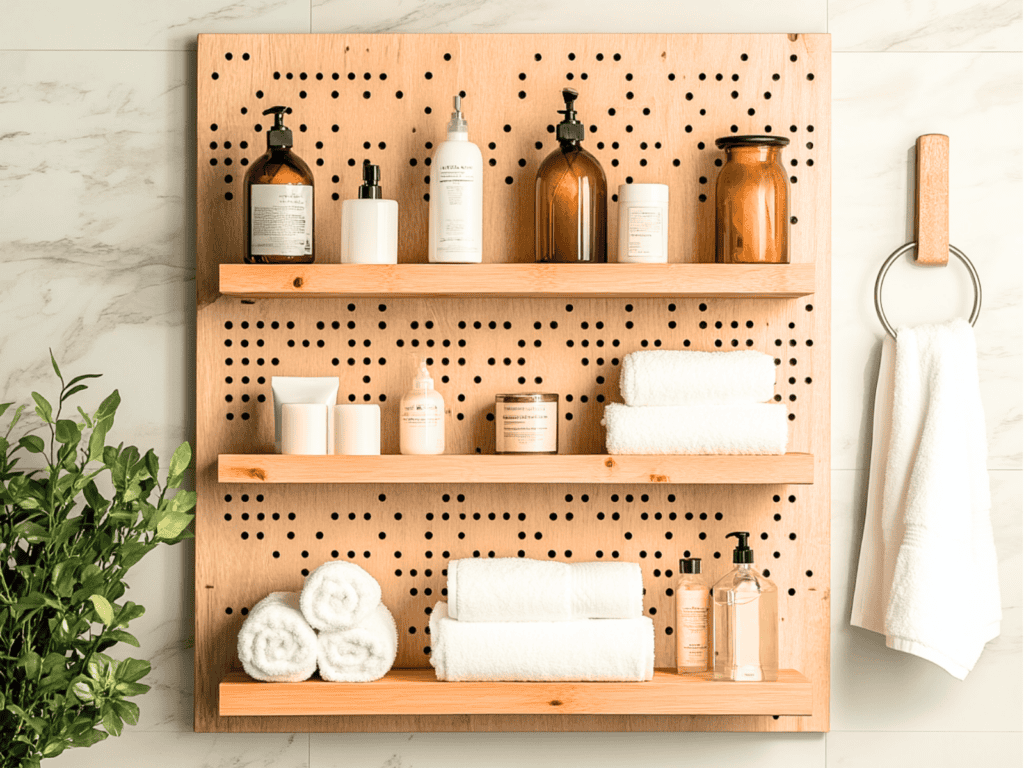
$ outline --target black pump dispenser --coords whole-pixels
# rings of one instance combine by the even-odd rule
[[[291,130],[284,126],[283,117],[289,108],[282,106],[275,106],[269,108],[262,113],[264,115],[274,114],[274,125],[267,133],[268,149],[282,148],[291,148],[293,145],[293,136]]]
[[[558,124],[556,132],[557,139],[561,142],[578,142],[583,140],[585,133],[583,124],[576,119],[576,112],[573,105],[578,96],[578,92],[571,88],[563,88],[562,93],[566,109],[557,111],[565,116],[563,121]]]
[[[737,537],[738,543],[733,553],[733,564],[754,564],[754,552],[748,545],[749,532],[733,532],[726,535],[726,538],[731,537]]]
[[[679,561],[679,572],[685,574],[701,574],[701,558],[686,558]]]
[[[363,181],[358,191],[358,199],[382,199],[382,191],[379,184],[380,180],[380,170],[379,166],[370,164],[368,160],[363,163]]]

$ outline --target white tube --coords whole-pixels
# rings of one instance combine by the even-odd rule
[[[330,407],[336,404],[339,382],[338,377],[282,377],[277,376],[270,378],[274,402],[275,436],[275,451],[282,454],[282,405],[287,404],[322,404]],[[329,418],[328,423],[327,447],[328,453],[333,452],[333,422]]]
[[[329,406],[322,404],[294,404],[284,403],[282,407],[282,455],[328,455],[328,422],[330,415]]]
[[[338,404],[333,408],[334,434],[334,453],[340,455],[381,455],[381,409],[377,404]]]

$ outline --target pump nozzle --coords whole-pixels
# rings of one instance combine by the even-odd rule
[[[379,166],[370,164],[369,160],[365,160],[363,166],[363,182],[358,191],[358,199],[382,199],[382,191],[379,184],[380,180],[380,171]]]
[[[274,114],[274,125],[267,133],[268,148],[290,148],[293,144],[292,132],[288,128],[284,126],[283,119],[284,115],[291,110],[284,106],[273,106],[263,111],[263,115]]]
[[[754,555],[753,550],[749,548],[748,544],[749,532],[732,532],[726,535],[726,538],[735,537],[739,540],[733,554],[733,562],[736,564],[752,564],[754,561]]]
[[[461,110],[461,95],[455,95],[453,99],[453,104],[454,110],[447,127],[448,133],[468,133],[468,124]]]
[[[558,124],[556,134],[559,141],[581,141],[584,137],[584,125],[576,119],[576,112],[573,105],[579,94],[574,88],[564,88],[561,93],[565,103],[565,109],[557,111],[564,116],[563,121]]]
[[[433,389],[433,381],[428,368],[426,358],[420,358],[419,367],[414,377],[413,384],[413,389]]]

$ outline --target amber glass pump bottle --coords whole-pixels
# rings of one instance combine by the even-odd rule
[[[274,125],[267,133],[268,151],[253,163],[246,174],[244,187],[247,224],[247,248],[244,259],[248,263],[281,264],[313,263],[314,259],[313,217],[314,213],[313,176],[305,162],[292,152],[293,134],[283,123],[287,107],[276,106],[263,111],[264,115],[274,114]]]
[[[541,163],[536,180],[536,261],[541,262],[578,263],[603,263],[607,261],[606,232],[607,207],[606,178],[598,160],[580,146],[585,134],[584,124],[576,119],[574,103],[579,94],[573,89],[567,88],[562,91],[566,109],[558,111],[565,117],[556,130],[559,146]]]

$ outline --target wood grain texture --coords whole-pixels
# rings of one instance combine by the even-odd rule
[[[197,480],[195,729],[229,732],[424,731],[819,731],[828,729],[829,621],[830,40],[823,35],[228,35],[200,37],[198,57],[197,263]],[[674,665],[674,567],[681,556],[702,557],[710,580],[730,569],[726,532],[750,530],[758,563],[780,587],[780,665],[806,675],[814,692],[811,716],[527,714],[231,716],[218,714],[218,684],[238,666],[234,641],[245,612],[270,591],[299,589],[305,573],[331,558],[354,560],[376,577],[399,626],[398,668],[428,667],[427,609],[444,596],[446,560],[458,557],[516,556],[567,561],[638,561],[645,585],[644,611],[656,624],[656,664]],[[805,298],[741,298],[687,294],[620,297],[386,297],[262,298],[219,296],[220,265],[241,263],[244,240],[241,181],[246,165],[263,153],[267,120],[258,113],[271,104],[289,105],[297,151],[315,173],[317,264],[337,264],[341,199],[354,196],[363,157],[382,165],[385,195],[400,201],[400,268],[426,261],[426,162],[443,134],[452,92],[465,91],[471,139],[479,143],[485,158],[485,258],[492,264],[532,261],[533,174],[553,144],[551,126],[570,72],[588,130],[587,145],[603,163],[612,193],[628,178],[671,185],[670,267],[713,261],[715,138],[732,132],[785,134],[793,140],[783,157],[796,181],[790,183],[792,267],[813,267],[813,293]],[[410,383],[415,357],[427,356],[445,404],[449,454],[494,454],[494,394],[527,391],[559,392],[561,399],[559,446],[563,454],[597,455],[604,451],[603,403],[617,401],[620,358],[635,349],[754,350],[774,355],[778,366],[776,396],[791,413],[789,450],[813,456],[813,485],[732,485],[468,483],[275,484],[219,483],[217,456],[273,452],[271,375],[340,376],[339,402],[378,402],[383,409],[383,453],[398,453],[395,407]],[[617,211],[609,202],[610,245],[614,254]]]
[[[422,484],[427,483],[632,484],[809,484],[813,482],[814,462],[810,454],[791,453],[779,456],[766,455],[742,456],[714,455],[673,456],[601,455],[474,455],[410,456],[396,455],[374,456],[288,456],[272,454],[248,455],[221,455],[218,459],[218,478],[221,483],[339,483],[360,484],[373,483]]]
[[[492,715],[571,714],[618,715],[809,715],[812,711],[812,683],[795,670],[780,670],[778,682],[742,683],[715,681],[708,675],[679,675],[673,670],[656,669],[653,680],[642,683],[615,683],[545,682],[527,683],[491,682],[437,682],[433,669],[393,669],[383,679],[370,683],[331,683],[316,679],[297,683],[261,683],[239,672],[228,674],[219,686],[219,712],[221,716],[310,715]]]
[[[795,298],[808,295],[814,292],[814,265],[664,264],[606,264],[584,265],[528,264],[432,265],[351,265],[319,264],[289,267],[266,265],[222,264],[220,268],[220,293],[238,298],[414,297],[474,297],[489,298],[566,297],[621,298],[638,297]]]
[[[949,136],[937,134],[920,135],[916,142],[916,187],[915,226],[917,247],[916,252],[916,263],[925,266],[944,266],[948,264],[949,254]]]

